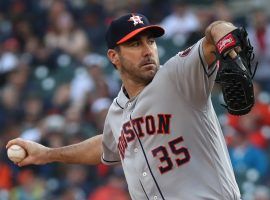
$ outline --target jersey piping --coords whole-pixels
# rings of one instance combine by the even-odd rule
[[[163,200],[165,200],[165,199],[157,182],[154,176],[151,168],[150,167],[149,162],[146,156],[146,154],[141,141],[138,135],[137,131],[131,122],[132,126],[132,127],[138,140],[143,153],[145,159],[149,170],[152,177],[159,192]],[[130,121],[132,121],[131,114],[130,116]]]
[[[121,162],[121,160],[111,161],[104,159],[103,155],[102,158],[102,160],[107,163],[117,163]]]
[[[201,64],[202,64],[205,74],[209,77],[208,78],[215,72],[216,68],[216,66],[209,74],[207,71],[206,66],[205,66],[201,55],[200,48],[199,46],[198,51],[198,52]],[[210,65],[212,66],[209,66],[209,70],[210,69],[215,65],[215,62],[212,62],[214,63]]]
[[[147,199],[148,200],[149,200],[149,198],[140,180],[139,181],[141,186],[144,192]]]
[[[117,100],[117,98],[115,101],[118,106],[123,110],[124,109],[119,103]]]

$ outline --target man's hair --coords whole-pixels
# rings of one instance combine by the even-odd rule
[[[118,52],[120,52],[120,48],[118,44],[117,46],[114,47],[114,50]]]

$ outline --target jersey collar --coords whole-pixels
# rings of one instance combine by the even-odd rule
[[[129,100],[128,95],[125,89],[124,90],[124,86],[122,86],[120,91],[119,92],[117,97],[116,100],[117,105],[122,109],[126,108],[125,107],[125,106]]]

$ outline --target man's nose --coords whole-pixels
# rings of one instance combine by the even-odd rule
[[[146,43],[144,43],[143,48],[143,56],[148,56],[152,54],[152,49],[150,44]]]

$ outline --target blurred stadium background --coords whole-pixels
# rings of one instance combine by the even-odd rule
[[[227,20],[247,28],[256,53],[255,60],[259,60],[258,72],[255,78],[256,105],[250,114],[238,118],[228,115],[221,105],[222,99],[219,88],[215,87],[213,93],[213,102],[221,123],[228,145],[232,162],[239,186],[243,195],[243,200],[270,200],[270,172],[269,168],[270,150],[270,17],[270,0],[141,0],[135,1],[127,0],[0,0],[0,145],[1,149],[0,166],[0,200],[117,200],[129,200],[126,185],[121,167],[117,166],[109,168],[103,165],[95,166],[66,165],[57,163],[41,166],[31,166],[18,168],[7,159],[5,145],[8,140],[17,137],[29,139],[53,147],[57,147],[75,143],[102,132],[103,122],[110,104],[117,93],[121,83],[117,73],[106,58],[106,47],[104,43],[104,34],[108,24],[115,17],[127,12],[139,12],[145,14],[151,22],[160,24],[166,29],[167,33],[163,38],[158,40],[160,58],[162,64],[171,56],[191,45],[201,37],[206,26],[214,20]]]

